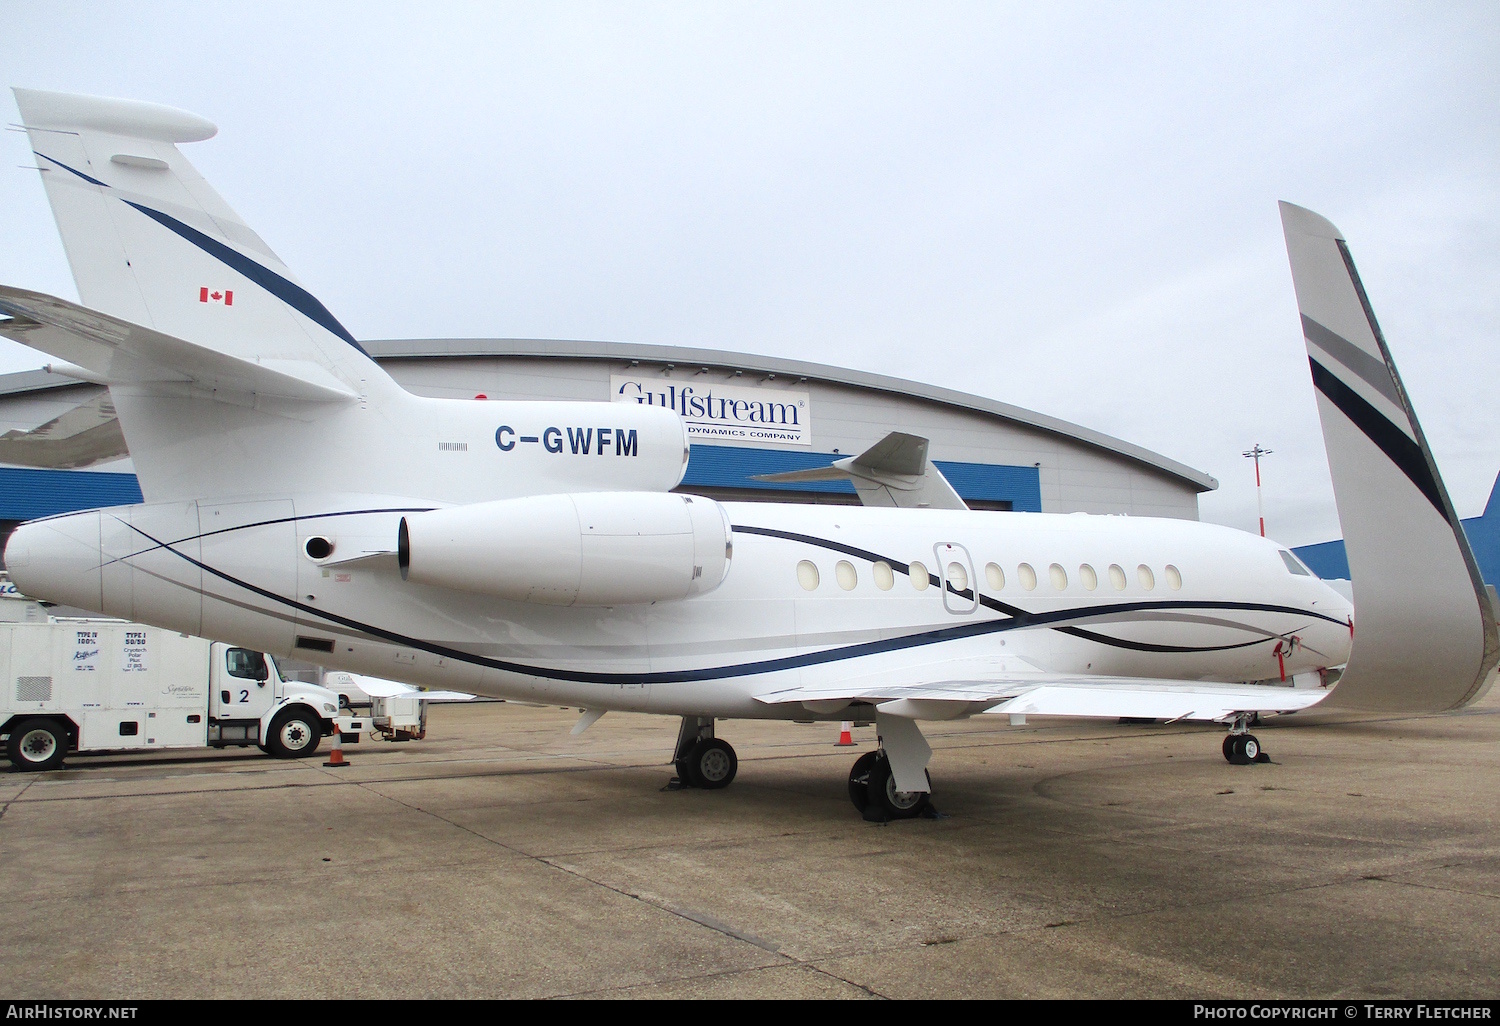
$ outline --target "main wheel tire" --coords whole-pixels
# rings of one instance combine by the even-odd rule
[[[919,817],[930,802],[930,792],[902,792],[897,790],[888,759],[880,758],[872,766],[868,783],[870,800],[878,803],[890,819],[906,819]],[[930,773],[927,780],[930,788]]]
[[[317,751],[322,739],[322,725],[314,713],[294,708],[283,712],[273,720],[265,746],[270,755],[280,758],[300,758],[312,755]]]
[[[1231,735],[1229,749],[1229,761],[1235,765],[1247,765],[1252,763],[1260,752],[1258,740],[1251,734]]]
[[[690,747],[688,755],[676,760],[674,764],[679,782],[683,787],[696,788],[701,786],[693,772],[693,762],[692,757],[693,751]]]
[[[63,725],[53,720],[35,718],[21,721],[11,731],[7,748],[10,760],[16,769],[24,771],[42,771],[54,769],[61,765],[68,748],[68,732]]]
[[[850,771],[848,782],[849,797],[857,810],[863,813],[869,805],[870,798],[869,783],[871,771],[879,756],[878,750],[864,753],[855,761]]]
[[[1234,758],[1233,752],[1236,735],[1226,735],[1223,742],[1222,747],[1224,758],[1233,764]]]
[[[695,779],[694,786],[706,789],[722,789],[730,784],[737,773],[737,757],[732,747],[722,740],[714,738],[701,740],[695,745],[689,755],[690,771]]]

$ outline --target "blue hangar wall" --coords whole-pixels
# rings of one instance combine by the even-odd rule
[[[1488,584],[1500,586],[1500,477],[1498,475],[1485,508],[1479,517],[1465,519],[1461,521],[1484,580]],[[1298,547],[1293,550],[1306,565],[1324,579],[1350,579],[1350,573],[1344,541],[1338,540]]]

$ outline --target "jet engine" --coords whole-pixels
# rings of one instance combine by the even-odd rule
[[[524,497],[444,508],[403,517],[398,530],[398,560],[403,580],[538,604],[601,606],[683,599],[715,589],[727,575],[732,554],[732,533],[727,514],[717,502],[703,497],[667,493],[597,492]]]

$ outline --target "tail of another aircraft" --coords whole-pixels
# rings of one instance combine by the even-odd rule
[[[1284,202],[1280,209],[1354,591],[1357,631],[1349,664],[1327,706],[1372,711],[1439,711],[1465,706],[1483,695],[1500,655],[1494,612],[1467,538],[1444,486],[1341,233],[1326,218]]]

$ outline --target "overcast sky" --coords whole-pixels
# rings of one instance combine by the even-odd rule
[[[356,337],[529,337],[615,340],[763,353],[906,377],[999,399],[1104,431],[1218,476],[1222,488],[1201,498],[1204,519],[1255,529],[1253,470],[1239,454],[1257,442],[1276,451],[1264,466],[1269,533],[1295,545],[1339,535],[1277,212],[1278,198],[1315,208],[1343,229],[1461,516],[1478,515],[1500,466],[1500,293],[1500,4],[774,3],[83,3],[7,1],[1,7],[6,84],[152,100],[194,111],[219,125],[219,135],[184,152]],[[10,132],[0,184],[0,281],[71,298],[76,292],[22,134]],[[0,372],[39,366],[44,358],[4,342]]]

